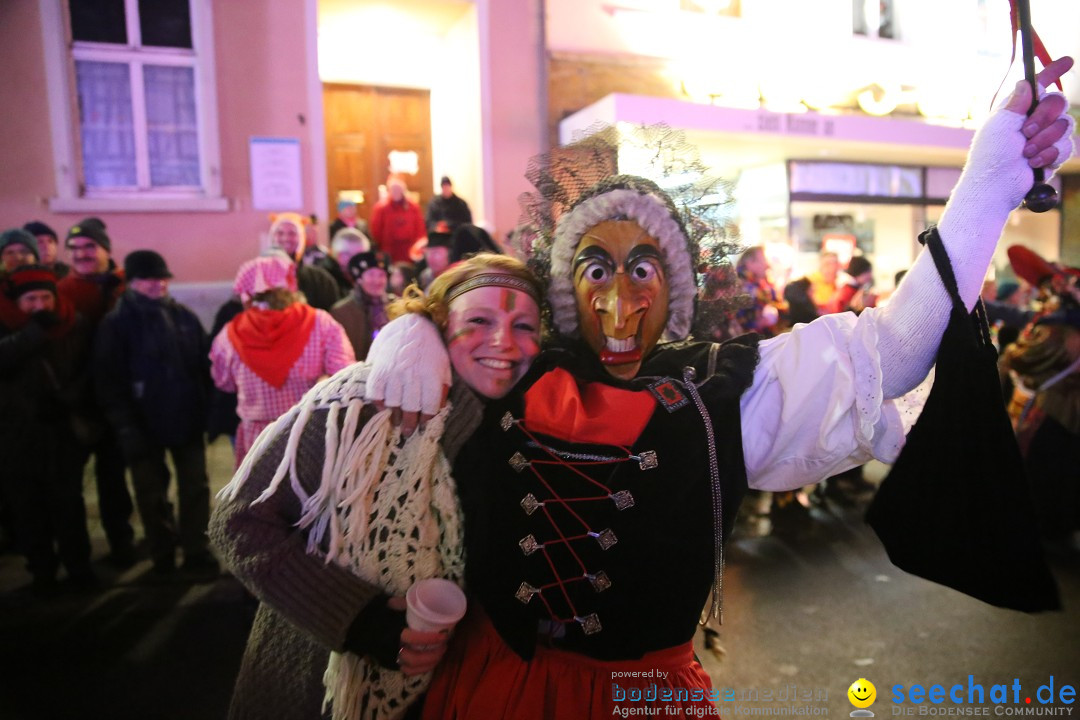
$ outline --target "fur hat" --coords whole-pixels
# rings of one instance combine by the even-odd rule
[[[36,237],[32,234],[24,229],[20,228],[13,228],[3,232],[0,236],[0,251],[13,244],[19,244],[24,246],[32,252],[36,259],[40,259],[39,249]]]
[[[550,250],[550,277],[548,297],[555,326],[562,335],[577,336],[579,328],[579,322],[572,276],[573,256],[581,237],[587,230],[604,221],[617,219],[634,221],[658,241],[669,292],[669,315],[664,334],[666,340],[684,339],[689,334],[694,311],[694,299],[697,293],[695,271],[690,255],[694,249],[672,200],[654,182],[641,177],[617,175],[600,182],[584,195],[558,222]]]
[[[111,254],[111,241],[106,232],[106,227],[103,221],[95,217],[89,217],[69,229],[66,238],[65,245],[70,247],[70,241],[76,237],[85,237],[90,239]]]
[[[165,259],[155,251],[149,250],[136,250],[126,256],[124,262],[124,271],[127,279],[166,279],[174,277],[167,267]]]

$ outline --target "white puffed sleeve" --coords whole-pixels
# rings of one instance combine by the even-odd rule
[[[894,461],[903,446],[905,434],[919,414],[927,389],[921,385],[912,395],[887,401],[883,399],[876,309],[870,308],[857,317],[852,313],[827,315],[760,344],[760,358],[751,387],[740,398],[743,447],[748,481],[751,488],[774,491],[790,490],[812,484],[874,458],[888,463]]]

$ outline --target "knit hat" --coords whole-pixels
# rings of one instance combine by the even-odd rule
[[[45,289],[57,295],[56,275],[47,267],[40,265],[25,265],[17,268],[9,275],[7,293],[13,301],[27,292]]]
[[[358,253],[351,258],[348,263],[348,269],[350,274],[354,280],[358,281],[366,270],[374,268],[381,269],[389,274],[390,270],[390,265],[389,260],[385,253],[380,253],[370,251]]]
[[[263,292],[277,288],[297,291],[296,265],[283,252],[260,257],[243,263],[237,273],[234,284],[234,293],[246,302]]]
[[[54,240],[58,240],[58,235],[49,225],[37,220],[26,223],[22,228],[34,236],[47,235],[51,236]]]
[[[357,203],[350,199],[342,199],[337,202],[336,207],[339,212],[344,209],[350,207],[356,207]]]
[[[1018,283],[1013,281],[1003,281],[998,285],[995,297],[996,301],[1001,302],[1006,300],[1017,291],[1018,291],[1020,287]]]
[[[85,237],[90,239],[111,254],[111,241],[106,232],[106,226],[101,220],[95,217],[89,217],[69,229],[66,238],[65,245],[70,247],[70,241],[76,237]]]
[[[452,236],[450,233],[438,232],[430,232],[427,237],[428,238],[426,247],[445,247],[449,248],[451,245]]]
[[[36,259],[40,259],[39,251],[36,237],[22,228],[13,228],[3,232],[0,236],[0,251],[13,244],[19,244],[24,246],[30,250],[34,255]]]
[[[128,254],[124,261],[124,272],[127,279],[166,279],[174,277],[167,267],[165,259],[155,251],[149,250],[137,250]]]

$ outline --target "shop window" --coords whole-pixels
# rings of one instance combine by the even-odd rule
[[[53,209],[94,209],[126,209],[123,201],[133,201],[132,209],[163,200],[168,209],[201,209],[199,203],[184,205],[184,200],[212,200],[204,209],[221,209],[217,128],[212,66],[210,0],[44,0],[42,16],[49,62],[50,103],[54,116],[53,129],[59,191]],[[67,45],[50,40],[50,32],[71,38]]]

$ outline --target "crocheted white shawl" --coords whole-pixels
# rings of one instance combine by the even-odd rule
[[[270,498],[287,476],[303,510],[297,526],[307,534],[307,553],[324,554],[326,563],[334,562],[393,596],[402,596],[416,580],[439,576],[462,583],[464,567],[461,511],[454,482],[439,443],[450,408],[448,404],[429,424],[406,440],[390,421],[390,410],[381,411],[360,427],[367,366],[357,363],[313,387],[296,406],[261,433],[223,496],[234,495],[250,474],[259,457],[284,433],[288,433],[287,448],[270,484],[255,502]],[[333,652],[324,679],[334,720],[389,718],[400,714],[427,688],[431,674],[408,677],[354,654]],[[326,409],[325,456],[318,491],[308,496],[297,476],[297,451],[304,428],[316,409]]]

